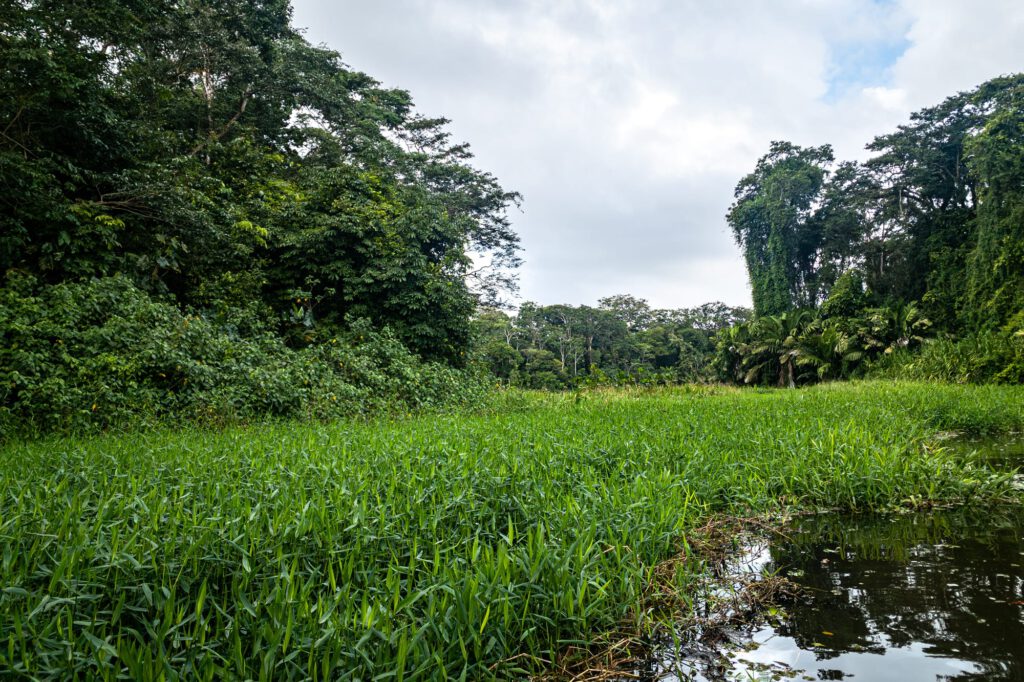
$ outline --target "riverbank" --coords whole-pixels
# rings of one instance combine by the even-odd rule
[[[666,618],[658,636],[652,639],[646,656],[618,662],[619,678],[710,680],[780,680],[865,678],[879,682],[931,682],[937,679],[976,680],[1019,679],[1024,671],[1024,653],[1019,646],[1024,608],[1018,577],[1024,552],[1024,506],[1017,504],[980,509],[971,507],[871,514],[816,514],[796,516],[769,532],[755,530],[738,536],[733,551],[716,564],[722,576],[701,591],[697,617]]]
[[[1024,387],[870,383],[824,385],[800,391],[695,387],[568,394],[504,394],[478,413],[330,424],[273,424],[218,432],[178,431],[8,445],[0,451],[0,545],[4,546],[0,569],[0,667],[41,677],[276,679],[389,678],[517,678],[550,670],[568,650],[586,651],[607,632],[643,632],[651,626],[649,589],[664,562],[686,550],[688,536],[711,518],[825,508],[866,511],[949,503],[986,503],[1019,497],[1009,478],[976,459],[954,458],[933,439],[938,432],[993,433],[1024,428]],[[672,588],[685,594],[694,564],[680,564]]]

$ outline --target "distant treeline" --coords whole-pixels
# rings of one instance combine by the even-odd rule
[[[493,374],[508,385],[532,388],[553,389],[607,383],[669,383],[713,380],[717,377],[714,366],[715,340],[719,332],[751,318],[751,310],[715,302],[694,308],[673,310],[652,309],[645,300],[627,294],[600,299],[598,307],[563,305],[540,306],[527,301],[513,316],[494,309],[482,312],[477,318],[478,352]]]

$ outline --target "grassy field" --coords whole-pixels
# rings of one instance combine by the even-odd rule
[[[930,439],[937,431],[998,432],[1024,428],[1024,387],[961,387],[913,384],[865,383],[770,391],[689,388],[554,395],[504,393],[476,414],[427,415],[392,421],[267,425],[213,433],[185,430],[8,445],[0,453],[0,670],[43,679],[349,679],[378,680],[516,678],[544,670],[560,653],[614,628],[643,627],[649,618],[647,589],[657,564],[681,552],[689,532],[714,515],[760,513],[814,507],[869,509],[934,502],[993,501],[1015,495],[1006,477],[952,457]]]

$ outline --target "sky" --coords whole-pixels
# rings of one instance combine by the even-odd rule
[[[864,144],[908,120],[908,114],[996,76],[1024,71],[1024,0],[644,0],[293,0],[294,22],[310,41],[337,50],[346,64],[390,86],[410,90],[420,114],[450,118],[453,138],[470,143],[476,167],[494,174],[506,189],[521,192],[524,202],[510,216],[523,245],[518,301],[594,305],[599,298],[628,292],[659,308],[691,307],[710,301],[750,305],[745,266],[725,219],[737,181],[752,170],[773,139],[805,146],[832,143],[838,159],[865,160]]]

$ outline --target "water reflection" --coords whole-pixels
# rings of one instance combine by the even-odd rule
[[[1008,438],[1004,436],[994,438],[990,437],[954,438],[939,442],[943,447],[947,447],[955,454],[967,456],[972,455],[991,462],[1003,468],[1011,468],[1024,466],[1024,436],[1019,434]]]
[[[778,627],[760,629],[753,638],[762,645],[753,651],[735,653],[739,667],[781,661],[817,674],[817,679],[842,679],[851,676],[872,680],[963,680],[1024,679],[1024,582],[1022,578],[1024,515],[1019,512],[986,513],[955,511],[872,519],[810,518],[794,523],[790,541],[772,548],[772,565],[809,589],[812,600],[792,606]]]
[[[680,648],[666,647],[644,670],[652,679],[703,680],[779,679],[893,681],[937,681],[1024,680],[1024,509],[1011,506],[994,511],[958,510],[870,517],[825,515],[797,519],[787,530],[787,539],[772,543],[764,559],[766,571],[777,571],[806,588],[808,597],[790,605],[773,624],[730,633],[730,643],[711,656],[691,643]],[[975,441],[945,444],[962,453],[999,461],[1001,466],[1018,467],[1024,464],[1024,438],[1007,442]]]

